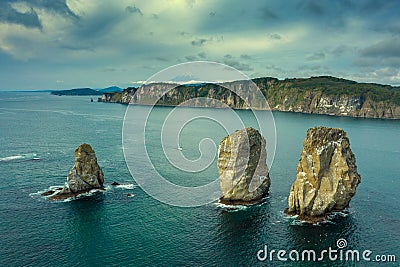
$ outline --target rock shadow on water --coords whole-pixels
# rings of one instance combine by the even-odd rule
[[[323,216],[317,217],[306,217],[299,215],[290,215],[285,212],[283,214],[284,217],[290,225],[295,226],[318,226],[329,225],[329,224],[333,225],[341,223],[341,221],[345,219],[346,218],[351,217],[351,213],[349,209],[347,209],[343,210],[333,211]]]
[[[342,248],[345,250],[350,249],[357,249],[359,246],[359,242],[358,225],[356,219],[351,214],[339,213],[335,213],[325,222],[320,222],[315,224],[300,222],[295,219],[288,219],[293,222],[287,225],[286,236],[288,250],[294,249],[298,251],[309,250],[315,250],[317,257],[320,257],[321,251],[326,250],[330,247],[335,250],[338,249],[337,244],[338,240],[344,240],[347,242],[347,246]],[[332,263],[325,257],[323,261],[320,261],[318,266],[331,266]]]
[[[108,224],[109,218],[107,215],[107,203],[105,195],[100,193],[89,196],[80,197],[78,201],[71,201],[66,204],[66,219],[69,226],[74,229],[74,236],[73,238],[75,247],[78,252],[76,256],[80,262],[95,262],[97,257],[100,255],[107,255],[107,245],[98,242],[101,240],[111,240],[109,225]]]
[[[232,206],[220,204],[215,204],[218,212],[218,225],[217,234],[220,241],[218,244],[217,252],[222,261],[223,262],[240,266],[256,265],[255,259],[254,255],[247,252],[252,250],[258,246],[259,240],[263,240],[270,233],[273,226],[271,222],[272,220],[270,212],[269,212],[271,208],[269,199],[264,199],[266,200],[258,204],[247,206],[236,205]]]

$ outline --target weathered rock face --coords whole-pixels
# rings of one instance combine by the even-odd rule
[[[87,192],[93,189],[103,189],[104,177],[103,171],[98,164],[96,156],[94,151],[89,144],[81,144],[75,151],[75,164],[68,173],[67,180],[63,188],[54,195],[52,195],[49,199],[53,200],[66,198],[79,195],[79,194]]]
[[[269,172],[266,163],[266,141],[257,130],[250,128],[245,128],[225,137],[220,143],[218,149],[218,165],[222,195],[219,202],[226,204],[252,204],[260,202],[268,193],[270,183]]]
[[[304,141],[304,145],[300,160],[297,167],[297,174],[296,179],[291,188],[288,200],[288,206],[287,213],[300,215],[300,219],[308,221],[317,221],[324,220],[326,215],[333,211],[342,210],[349,206],[349,202],[356,192],[356,187],[360,182],[361,178],[357,171],[357,169],[355,157],[350,148],[350,144],[345,132],[340,129],[321,127],[316,127],[308,130]]]

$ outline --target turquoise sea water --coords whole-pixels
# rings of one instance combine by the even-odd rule
[[[270,197],[261,205],[231,210],[213,204],[192,208],[173,207],[159,202],[148,195],[136,185],[125,163],[121,141],[122,124],[126,106],[115,104],[91,102],[89,97],[60,97],[42,93],[15,93],[7,92],[0,95],[0,266],[183,266],[379,266],[379,263],[337,261],[309,262],[283,262],[258,261],[256,253],[267,244],[269,249],[299,250],[312,249],[318,252],[329,247],[336,248],[337,239],[343,238],[348,242],[348,249],[371,250],[373,255],[396,255],[397,262],[382,264],[388,266],[398,266],[400,259],[400,181],[399,163],[400,159],[400,122],[285,113],[274,113],[278,139],[275,158],[270,171],[271,180]],[[282,213],[287,205],[287,196],[296,173],[296,168],[306,130],[317,125],[343,128],[348,134],[362,179],[347,215],[334,218],[331,223],[319,225],[302,225]],[[74,161],[73,150],[84,141],[92,145],[105,174],[107,192],[65,202],[49,202],[35,194],[51,186],[62,185]],[[157,106],[148,125],[154,138],[149,139],[149,153],[158,170],[172,182],[185,185],[201,185],[217,178],[217,168],[215,163],[202,173],[200,180],[184,180],[182,172],[170,166],[161,153],[157,127],[173,108]],[[182,131],[182,145],[188,158],[196,158],[198,141],[207,136],[217,142],[226,134],[221,127],[206,120],[199,120]],[[249,127],[254,123],[249,111],[237,111]],[[116,188],[109,186],[114,180],[125,186]],[[187,112],[196,113],[196,109],[187,108]]]

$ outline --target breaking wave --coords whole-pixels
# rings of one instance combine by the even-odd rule
[[[36,153],[30,153],[26,154],[16,155],[4,157],[0,158],[0,162],[20,161],[23,160],[40,160]]]

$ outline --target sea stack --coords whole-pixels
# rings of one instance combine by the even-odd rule
[[[266,162],[267,155],[266,148],[266,141],[256,129],[252,128],[246,128],[237,131],[223,138],[218,147],[218,166],[222,195],[220,198],[220,203],[232,205],[238,205],[236,204],[246,205],[258,203],[267,195],[270,185],[269,171]]]
[[[341,211],[348,207],[351,199],[355,194],[357,185],[361,182],[361,178],[357,171],[357,169],[355,157],[351,150],[349,141],[344,130],[335,128],[318,127],[308,129],[304,142],[300,160],[297,167],[297,172],[296,179],[291,188],[288,200],[288,207],[285,211],[291,215],[299,215],[298,219],[313,223],[325,220],[327,215],[333,211]]]
[[[67,180],[63,188],[50,196],[49,199],[52,200],[58,200],[77,196],[80,194],[88,192],[93,189],[104,189],[103,185],[104,181],[104,175],[102,170],[98,164],[95,152],[89,144],[81,144],[75,151],[75,164],[68,173]]]

